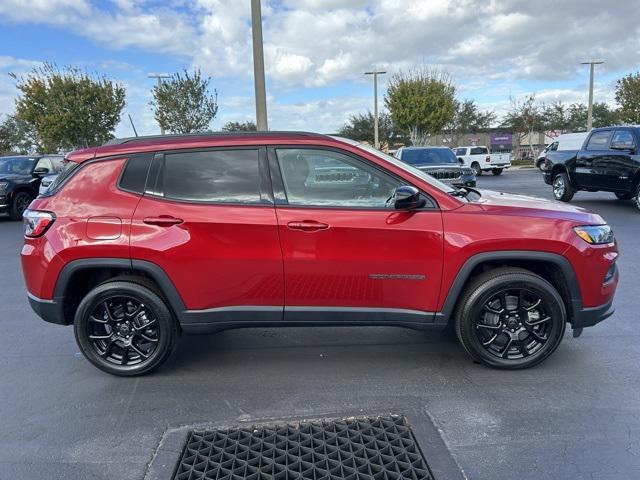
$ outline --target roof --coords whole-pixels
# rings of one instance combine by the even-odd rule
[[[326,135],[308,132],[287,131],[283,132],[275,131],[268,132],[224,132],[178,135],[162,135],[131,137],[112,140],[101,146],[76,151],[69,154],[67,158],[72,161],[80,163],[98,157],[102,157],[156,151],[191,148],[203,148],[221,146],[256,146],[263,145],[266,141],[270,144],[284,144],[288,143],[305,144],[322,143],[327,144],[331,143],[335,144],[345,142]]]

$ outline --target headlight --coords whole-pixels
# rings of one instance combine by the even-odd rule
[[[597,225],[593,226],[585,226],[573,227],[576,234],[585,241],[590,244],[606,244],[614,241],[613,231],[609,225]]]
[[[4,193],[6,190],[9,184],[8,182],[0,182],[0,193]]]

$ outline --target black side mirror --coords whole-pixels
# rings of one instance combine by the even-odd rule
[[[36,168],[33,173],[36,175],[43,175],[41,176],[47,175],[51,172],[50,171],[48,168],[44,167],[38,167],[40,168]]]
[[[408,210],[421,208],[426,205],[426,200],[420,196],[420,193],[418,189],[412,186],[402,185],[404,186],[397,187],[394,193],[394,208],[401,210]]]
[[[464,163],[464,159],[460,157],[458,157],[458,160],[459,164],[463,165]]]

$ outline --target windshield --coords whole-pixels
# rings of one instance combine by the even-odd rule
[[[351,140],[339,137],[333,137],[341,141],[349,143],[382,159],[407,172],[417,177],[444,192],[448,193],[455,192],[455,189],[437,180],[428,174],[400,160],[370,146],[366,144],[359,143]]]
[[[423,165],[458,164],[457,159],[454,152],[447,148],[412,148],[402,150],[401,160],[414,166]]]
[[[27,157],[5,157],[0,159],[0,174],[9,174],[30,175],[35,159]]]

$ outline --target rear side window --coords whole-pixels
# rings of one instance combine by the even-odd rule
[[[488,154],[488,152],[487,148],[477,147],[472,147],[471,150],[470,154],[473,155]]]
[[[190,201],[229,203],[262,203],[260,183],[260,165],[258,149],[219,150],[192,152],[184,152],[165,155],[164,166],[161,178],[164,196],[171,199]]]
[[[144,154],[142,155],[135,155],[129,158],[126,165],[119,183],[120,188],[128,191],[142,194],[144,192],[147,176],[151,162],[153,158],[153,154]]]
[[[607,149],[609,143],[609,139],[611,135],[611,131],[601,131],[597,132],[594,132],[589,139],[586,150],[603,150]]]
[[[611,141],[611,147],[619,149],[633,149],[635,145],[634,139],[632,133],[627,130],[616,130]]]

